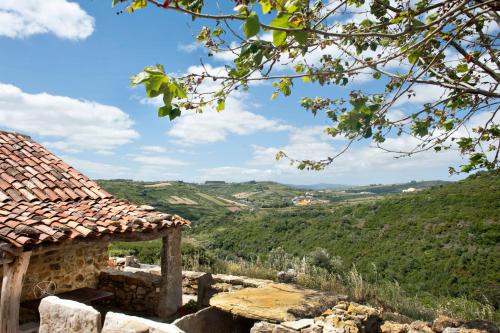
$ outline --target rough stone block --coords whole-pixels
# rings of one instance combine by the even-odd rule
[[[258,322],[251,328],[250,333],[272,333],[274,329],[278,325],[267,322]]]
[[[293,329],[296,330],[300,330],[308,327],[314,324],[314,319],[299,319],[301,320],[294,321],[290,321],[282,322],[281,325],[287,328]]]
[[[232,315],[212,307],[208,307],[197,312],[180,318],[172,323],[187,333],[205,333],[212,332],[223,333],[244,332],[248,332],[253,324],[253,321],[239,317],[235,317]]]
[[[395,322],[389,321],[385,321],[380,327],[380,329],[381,333],[404,333],[408,332],[409,328],[409,324],[403,324]]]
[[[54,296],[50,296],[42,299],[39,307],[40,317],[40,326],[39,333],[97,333],[101,332],[101,316],[99,312],[93,308],[84,304],[69,300],[64,300]]]
[[[139,317],[125,315],[120,313],[108,312],[106,315],[102,333],[116,333],[120,332],[133,333],[185,333],[182,330],[175,326],[175,325],[157,322]]]

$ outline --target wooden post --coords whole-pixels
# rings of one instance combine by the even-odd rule
[[[19,329],[19,316],[20,300],[24,277],[30,261],[31,252],[22,252],[10,263],[4,264],[3,275],[3,281],[0,302],[0,333],[18,333]]]
[[[158,308],[158,314],[160,318],[164,320],[171,319],[182,305],[182,269],[181,246],[181,227],[174,227],[169,229],[170,230],[164,238],[163,236],[163,244],[161,252],[161,279],[160,298]]]

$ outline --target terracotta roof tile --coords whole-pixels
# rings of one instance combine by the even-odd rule
[[[8,241],[17,246],[55,242],[70,238],[94,238],[106,234],[160,230],[168,227],[189,224],[187,220],[175,215],[160,213],[149,207],[135,205],[115,198],[96,183],[77,171],[49,152],[43,147],[28,137],[18,134],[0,131],[0,238]]]

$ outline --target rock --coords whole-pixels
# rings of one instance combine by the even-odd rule
[[[407,333],[409,329],[409,325],[407,324],[403,324],[395,322],[389,321],[385,321],[380,327],[380,329],[381,333]]]
[[[298,331],[291,329],[285,327],[280,325],[278,325],[273,329],[272,333],[297,333]]]
[[[443,332],[445,328],[450,327],[450,328],[454,328],[458,327],[464,323],[459,320],[453,319],[448,317],[444,315],[440,315],[433,321],[432,326],[432,330],[439,333]]]
[[[306,328],[314,324],[314,319],[299,319],[301,320],[294,321],[290,321],[282,322],[281,325],[287,328],[289,328],[295,330],[300,330],[304,328]]]
[[[250,333],[297,333],[298,331],[282,326],[282,325],[261,321],[262,322],[258,322],[250,329]]]
[[[101,333],[113,333],[117,332],[138,333],[184,333],[181,329],[171,324],[157,322],[139,317],[125,315],[120,313],[108,312],[106,315],[103,328]]]
[[[139,263],[134,256],[126,256],[125,259],[125,266],[136,268],[140,268],[140,264]]]
[[[258,322],[251,328],[250,333],[273,333],[274,328],[278,325],[274,324],[268,322],[260,321],[262,322]]]
[[[338,328],[330,324],[325,323],[323,327],[323,333],[345,333],[344,329],[342,328]]]
[[[196,279],[197,283],[197,302],[199,307],[205,307],[209,305],[210,298],[214,295],[211,292],[211,287],[214,283],[213,279],[211,274],[207,273],[204,273],[204,274],[200,276]]]
[[[471,333],[481,332],[494,333],[498,333],[500,332],[498,328],[490,322],[478,320],[473,321],[463,324],[460,328],[461,333],[464,329],[467,333],[467,331]]]
[[[348,307],[348,304],[345,302],[340,302],[333,307],[336,309],[338,309],[346,311]]]
[[[321,326],[317,325],[314,325],[307,328],[302,329],[300,332],[303,333],[321,333],[323,332],[323,328]]]
[[[84,304],[69,300],[64,300],[54,296],[49,296],[42,299],[39,307],[40,317],[40,324],[39,333],[97,333],[101,332],[101,316],[99,312],[93,308]]]
[[[381,315],[381,310],[371,307],[354,303],[350,303],[347,309],[347,312],[352,315],[361,315],[365,317],[365,318],[372,317],[380,317]]]
[[[292,285],[286,284],[269,283],[258,288],[247,288],[228,293],[220,293],[211,298],[210,305],[214,306],[224,311],[247,318],[265,321],[276,322],[292,321],[301,318],[310,318],[319,315],[327,308],[332,306],[336,301],[334,296],[328,293],[299,288]]]
[[[277,281],[283,283],[292,283],[296,281],[297,277],[297,273],[294,269],[290,269],[286,271],[281,271],[277,273]]]
[[[208,307],[193,314],[187,315],[180,318],[173,322],[173,324],[188,333],[199,333],[214,332],[221,333],[244,332],[248,332],[249,328],[248,321],[239,317],[235,318],[230,314],[213,307]]]
[[[459,333],[460,331],[460,329],[458,328],[454,328],[448,327],[444,329],[442,333]]]
[[[346,318],[345,317],[341,315],[334,314],[329,316],[328,315],[325,319],[325,322],[333,325],[337,327],[341,321],[342,321]]]
[[[348,320],[340,321],[338,325],[336,326],[339,328],[343,328],[346,333],[359,333],[360,331],[361,326],[361,322],[358,321],[354,319],[352,319]]]
[[[433,333],[433,332],[429,324],[425,322],[421,321],[415,321],[411,323],[409,329],[408,333]]]

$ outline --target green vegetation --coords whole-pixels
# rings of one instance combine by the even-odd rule
[[[210,202],[205,208],[201,204],[190,208],[204,210],[190,215],[199,218],[184,234],[186,238],[183,247],[185,253],[184,264],[190,268],[268,278],[276,277],[276,271],[292,268],[301,273],[297,281],[304,286],[349,294],[354,298],[383,306],[413,318],[429,319],[439,311],[467,319],[482,318],[499,323],[500,273],[498,267],[500,231],[500,176],[497,172],[472,175],[468,179],[456,183],[442,184],[415,193],[393,194],[382,196],[353,196],[334,191],[314,193],[315,196],[327,195],[331,204],[263,209],[266,194],[274,201],[278,195],[264,193],[282,193],[282,198],[290,198],[302,191],[273,183],[207,185],[179,184],[179,189],[193,187],[191,194],[179,191],[175,195],[202,201],[196,193],[201,191],[216,198],[222,197],[249,204],[253,209],[231,212]],[[155,205],[155,201],[149,199],[155,195],[156,202],[164,202],[156,191],[172,191],[172,188],[146,189],[138,183],[109,181],[105,187],[112,192],[137,202]],[[142,262],[158,262],[159,241],[135,244],[115,244],[111,249],[116,253],[135,253]],[[245,199],[235,199],[232,195],[243,192],[258,192]],[[145,194],[136,199],[131,193]],[[187,209],[185,205],[175,209]],[[386,192],[392,192],[389,185]]]
[[[403,194],[372,202],[344,206],[334,205],[286,208],[277,210],[265,210],[249,213],[243,212],[234,214],[229,218],[208,220],[204,223],[195,225],[189,233],[191,237],[195,237],[220,257],[233,259],[238,257],[251,260],[264,256],[272,249],[281,246],[290,254],[301,257],[318,247],[325,248],[329,253],[341,257],[347,267],[357,266],[361,274],[372,279],[396,280],[409,292],[425,291],[442,296],[467,296],[479,299],[485,296],[497,305],[500,298],[500,273],[498,269],[500,230],[499,226],[500,206],[500,176],[480,175],[467,180],[410,194]],[[378,276],[373,276],[373,265],[377,268]]]

